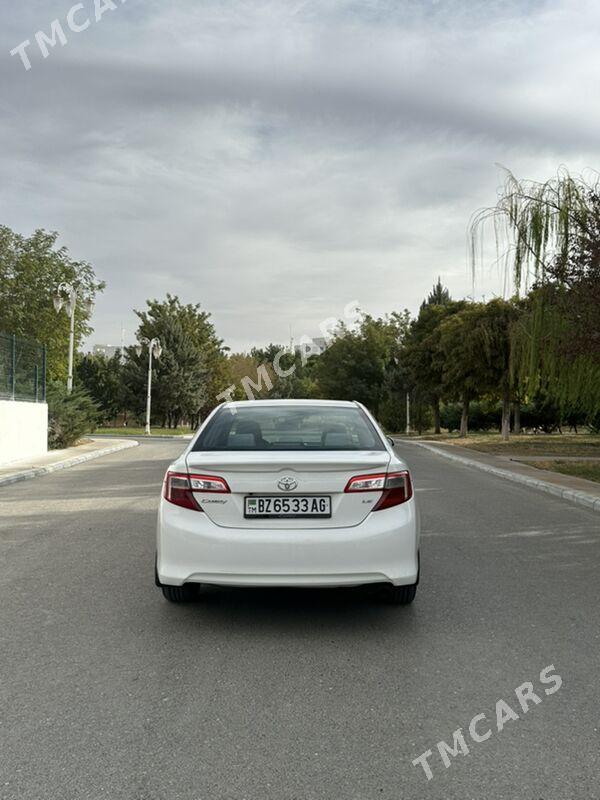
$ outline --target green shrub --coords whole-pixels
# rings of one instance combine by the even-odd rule
[[[389,394],[379,403],[378,416],[378,420],[385,430],[394,433],[404,431],[406,423],[406,406],[405,401],[401,395],[393,394]]]
[[[500,430],[501,424],[501,407],[498,403],[484,400],[471,403],[469,414],[469,428],[474,431],[479,431]]]
[[[82,388],[75,388],[71,394],[67,394],[66,389],[62,384],[54,383],[48,386],[47,397],[49,415],[48,442],[49,449],[59,449],[68,447],[76,443],[84,433],[92,431],[97,424],[99,412],[98,407],[87,393]]]
[[[451,432],[459,430],[461,417],[461,406],[457,403],[447,403],[441,406],[441,426]]]
[[[590,415],[587,419],[587,423],[589,427],[591,433],[600,434],[600,411],[595,414]]]
[[[483,401],[472,401],[469,407],[469,420],[468,425],[470,431],[484,431],[500,429],[501,411],[499,404],[493,402]],[[451,432],[459,430],[462,410],[461,403],[448,403],[442,406],[441,413],[441,426]]]

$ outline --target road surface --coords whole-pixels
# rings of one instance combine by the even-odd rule
[[[598,671],[600,645],[599,516],[540,493],[449,462],[407,443],[399,447],[413,471],[423,516],[422,581],[413,607],[383,607],[362,591],[212,590],[198,604],[182,607],[167,604],[153,584],[155,510],[164,468],[183,446],[179,442],[154,442],[43,478],[0,489],[0,598],[1,632],[0,798],[12,800],[217,800],[298,800],[454,798],[542,800],[600,798]],[[494,721],[496,701],[503,699],[518,712],[514,689],[530,680],[542,701],[506,724],[480,744],[467,739],[469,754],[450,757],[447,769],[436,746],[482,713]],[[549,664],[563,677],[560,690],[546,697],[538,675]],[[431,780],[411,762],[430,748]]]

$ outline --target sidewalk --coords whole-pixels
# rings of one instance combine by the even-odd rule
[[[122,450],[138,446],[138,440],[115,439],[96,439],[74,447],[60,450],[53,450],[42,456],[32,459],[14,462],[0,466],[0,487],[20,481],[40,476],[64,469]]]
[[[398,438],[398,442],[420,446],[448,459],[467,466],[480,469],[506,479],[532,487],[600,513],[600,484],[575,477],[538,469],[519,462],[523,457],[516,455],[492,455],[440,442],[416,441],[405,438]],[[554,454],[550,460],[562,460],[563,457]],[[543,460],[543,457],[536,456],[534,460]]]

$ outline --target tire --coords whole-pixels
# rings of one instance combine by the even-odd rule
[[[185,584],[181,586],[176,586],[162,585],[162,592],[165,599],[173,603],[186,603],[194,600],[197,596],[197,586],[193,584]]]
[[[417,584],[416,582],[415,584],[396,586],[389,584],[383,587],[382,598],[385,602],[391,605],[407,605],[413,602],[416,596]]]

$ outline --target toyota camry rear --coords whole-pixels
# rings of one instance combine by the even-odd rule
[[[165,476],[158,520],[156,580],[166,598],[177,603],[195,597],[199,585],[326,587],[380,584],[391,601],[406,604],[414,599],[419,576],[419,526],[411,475],[369,412],[357,402],[274,400],[222,404],[210,415],[180,458],[170,466]]]

